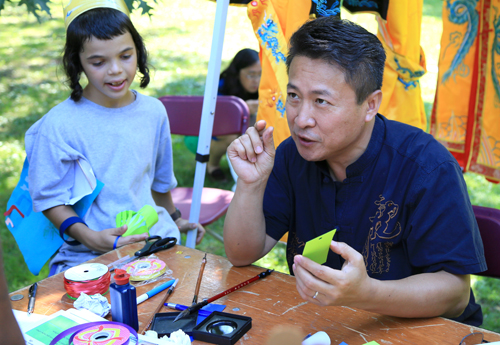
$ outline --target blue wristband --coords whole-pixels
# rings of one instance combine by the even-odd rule
[[[117,243],[119,239],[121,236],[117,236],[114,242],[113,249],[114,251],[116,249]]]
[[[64,234],[67,229],[72,225],[76,223],[82,223],[86,225],[88,225],[79,217],[69,217],[62,223],[59,229],[60,235],[60,236],[63,240],[65,242],[70,245],[74,246],[80,244],[80,242],[76,241],[68,241],[64,238]]]

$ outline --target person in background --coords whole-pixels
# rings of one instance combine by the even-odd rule
[[[219,82],[218,95],[237,96],[246,102],[249,108],[250,116],[249,127],[254,125],[258,108],[258,91],[262,69],[257,51],[247,48],[241,50],[236,54],[228,67],[221,73]],[[212,141],[210,147],[210,156],[207,165],[207,173],[214,181],[225,181],[226,177],[224,173],[220,168],[220,161],[222,157],[226,152],[227,148],[233,140],[237,138],[237,134],[224,136],[212,137]],[[198,137],[194,136],[186,136],[185,139],[186,146],[195,154],[198,142]]]

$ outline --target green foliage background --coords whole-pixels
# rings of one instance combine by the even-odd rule
[[[51,3],[47,5],[52,15],[52,19],[45,15],[39,17],[40,22],[22,6],[4,6],[6,0],[0,1],[0,210],[5,210],[8,199],[18,180],[24,157],[24,132],[51,108],[69,96],[68,88],[64,84],[65,77],[60,67],[61,51],[64,44],[65,34],[61,4]],[[142,16],[134,12],[131,18],[144,38],[150,54],[153,76],[151,84],[141,92],[156,97],[164,95],[202,95],[207,71],[216,3],[204,0],[170,0],[156,4],[150,1],[152,17]],[[422,45],[426,54],[428,72],[421,80],[424,101],[428,115],[432,107],[436,83],[441,31],[441,0],[425,0],[422,28]],[[246,8],[233,6],[229,8],[223,52],[223,67],[227,65],[236,52],[245,47],[258,49],[258,44],[246,15]],[[47,265],[39,276],[33,276],[28,270],[13,238],[2,221],[0,229],[5,268],[10,292],[47,277],[48,269]],[[473,288],[485,314],[484,328],[500,332],[500,299],[498,295],[500,284],[498,280],[479,277],[473,277]],[[467,173],[465,176],[472,203],[476,205],[500,208],[500,186],[487,182],[483,177]],[[184,146],[182,137],[173,135],[175,171],[180,186],[192,186],[195,168],[194,157]],[[274,250],[255,264],[287,272],[284,245],[278,245]],[[208,234],[198,249],[225,256],[223,245]],[[344,10],[342,16],[360,23],[372,32],[376,31],[376,23],[373,16],[368,14],[352,16]],[[222,234],[223,218],[210,226],[213,231]],[[231,189],[232,183],[216,185],[207,178],[205,185]],[[228,175],[227,163],[223,160],[222,165]],[[139,89],[137,81],[133,88]]]

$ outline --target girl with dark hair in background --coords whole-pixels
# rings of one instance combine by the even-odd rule
[[[258,91],[262,69],[257,51],[247,48],[239,51],[235,56],[228,67],[221,73],[218,91],[218,95],[229,95],[238,97],[242,99],[247,103],[250,113],[249,127],[255,123],[258,106]],[[230,143],[238,137],[237,135],[228,135],[226,136],[212,137],[210,149],[210,157],[207,166],[207,172],[210,177],[217,181],[226,181],[226,176],[220,168],[220,161]],[[196,153],[198,141],[198,137],[188,136],[184,138],[186,145],[192,152]]]

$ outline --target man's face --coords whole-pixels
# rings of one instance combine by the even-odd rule
[[[289,71],[289,80],[287,91],[286,113],[291,135],[301,156],[308,161],[322,161],[320,160],[347,162],[352,163],[364,152],[371,133],[366,124],[372,117],[367,116],[367,100],[358,106],[354,90],[345,82],[343,73],[336,67],[322,60],[315,60],[302,56],[296,56],[292,61]]]

